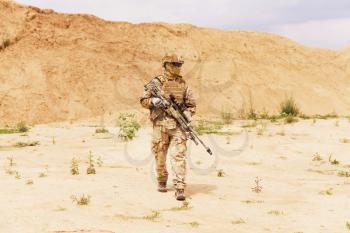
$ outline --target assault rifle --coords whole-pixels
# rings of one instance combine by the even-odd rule
[[[210,155],[212,155],[212,152],[210,148],[204,144],[204,143],[198,136],[190,125],[189,121],[186,117],[183,112],[183,106],[179,105],[176,101],[174,96],[171,94],[167,99],[164,95],[163,91],[159,88],[157,82],[156,84],[153,80],[144,86],[145,90],[151,92],[151,93],[154,97],[158,97],[161,101],[161,109],[176,120],[180,127],[189,137],[196,145],[200,144],[197,142],[199,141]]]

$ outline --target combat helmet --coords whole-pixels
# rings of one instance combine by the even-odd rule
[[[165,64],[168,63],[177,63],[182,64],[185,62],[182,59],[175,54],[170,54],[172,55],[165,55],[162,59],[162,66],[165,67]]]

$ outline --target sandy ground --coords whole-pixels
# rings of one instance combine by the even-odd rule
[[[153,169],[154,164],[149,148],[151,128],[143,128],[136,139],[128,143],[118,141],[115,136],[117,128],[108,128],[110,133],[96,134],[94,125],[82,125],[56,124],[35,126],[27,135],[16,134],[8,135],[0,135],[0,161],[2,168],[0,175],[0,203],[1,209],[0,232],[36,232],[219,232],[349,232],[345,223],[350,221],[350,178],[338,176],[339,171],[350,171],[350,143],[343,139],[350,139],[350,122],[346,119],[333,119],[329,120],[304,120],[292,125],[287,125],[276,123],[263,123],[254,128],[241,128],[246,122],[236,122],[229,127],[238,134],[229,138],[225,136],[202,136],[216,156],[209,156],[202,148],[189,143],[189,165],[187,195],[188,207],[182,207],[182,203],[175,200],[173,192],[157,193]],[[90,150],[96,161],[99,156],[103,162],[102,167],[96,166],[96,175],[86,175],[87,161]],[[84,194],[91,196],[90,203],[85,206],[78,205],[72,201],[71,195],[80,196]],[[38,146],[18,148],[11,146],[17,142],[36,141],[41,142]],[[79,175],[74,176],[70,174],[71,161],[74,156],[79,162]],[[252,191],[257,176],[261,179],[262,192],[258,193]],[[328,160],[329,154],[341,163],[333,166]],[[317,152],[322,157],[322,161],[313,161],[313,157]],[[218,177],[217,172],[221,169],[225,173],[225,177]],[[10,167],[8,157],[13,157],[14,166]],[[9,170],[18,171],[17,178],[15,174],[8,174]],[[29,179],[33,179],[33,184],[27,184]],[[44,173],[44,177],[40,177],[40,173]]]

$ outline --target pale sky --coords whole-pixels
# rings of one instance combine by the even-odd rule
[[[19,3],[36,6],[42,8],[48,8],[53,9],[58,12],[73,13],[87,13],[95,15],[104,19],[115,21],[126,21],[134,23],[149,22],[188,23],[204,27],[210,27],[228,30],[249,30],[270,32],[285,36],[305,45],[309,46],[335,49],[343,47],[350,46],[350,0],[174,0],[170,1],[164,0],[98,0],[15,0]]]

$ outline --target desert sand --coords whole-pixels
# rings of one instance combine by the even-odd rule
[[[227,31],[184,24],[150,23],[133,24],[126,22],[112,22],[103,20],[91,15],[57,13],[52,10],[19,5],[11,1],[0,0],[0,43],[7,40],[10,44],[0,51],[0,125],[15,124],[21,121],[37,124],[56,121],[75,120],[103,115],[111,115],[130,110],[142,111],[137,99],[141,94],[144,84],[155,76],[162,73],[160,61],[165,54],[176,53],[185,60],[183,75],[195,92],[198,100],[198,115],[203,116],[211,115],[218,116],[221,108],[234,109],[237,115],[248,110],[251,104],[258,111],[268,111],[271,115],[276,112],[281,101],[287,96],[292,96],[305,114],[326,114],[334,112],[340,115],[348,115],[350,111],[350,57],[349,49],[331,50],[306,47],[287,38],[272,34],[237,30]]]
[[[95,134],[99,122],[82,123],[78,124],[60,123],[34,126],[27,134],[0,135],[0,163],[2,167],[0,174],[0,201],[1,211],[0,232],[124,232],[208,232],[299,232],[310,233],[314,232],[335,233],[347,232],[346,223],[350,221],[350,178],[338,176],[340,171],[350,172],[350,161],[349,157],[350,145],[350,123],[348,119],[334,119],[318,120],[302,120],[293,124],[286,124],[282,122],[258,121],[256,127],[242,128],[250,121],[237,121],[225,128],[236,133],[232,136],[206,135],[201,137],[212,148],[214,155],[210,156],[202,149],[189,141],[187,191],[187,207],[175,200],[171,182],[168,185],[169,193],[157,193],[154,175],[153,158],[150,152],[150,128],[142,128],[134,140],[127,142],[120,141],[116,136],[119,128],[107,127],[109,133]],[[89,150],[95,161],[96,174],[86,175]],[[78,205],[70,198],[74,196],[90,195],[89,205]],[[20,148],[12,147],[16,142],[40,141],[39,145]],[[78,160],[79,175],[72,175],[70,171],[72,157]],[[261,193],[254,192],[256,176],[260,179]],[[331,164],[328,159],[331,154],[331,161],[337,160],[340,164]],[[8,158],[13,158],[14,165],[10,166]],[[98,157],[102,163],[101,167],[96,164]],[[9,170],[18,172],[9,175]],[[32,180],[34,184],[27,184],[28,180]],[[219,177],[218,172],[224,176]]]

